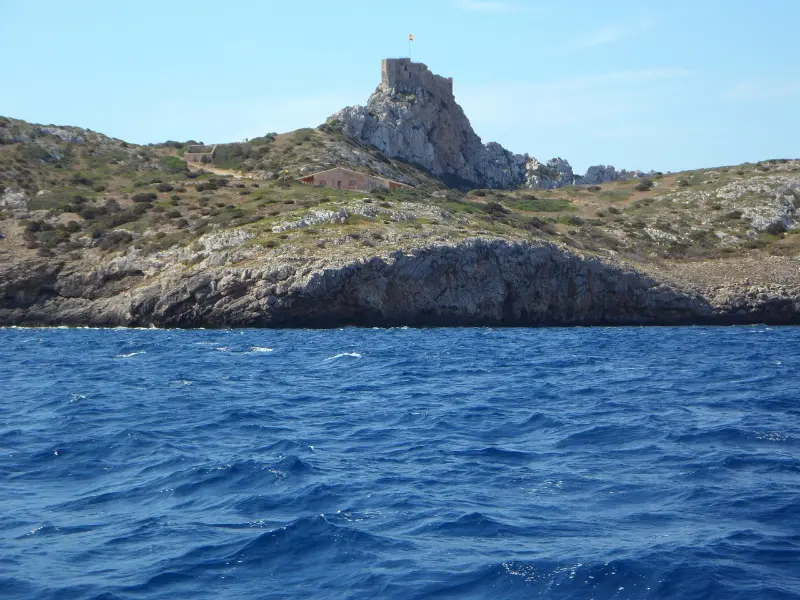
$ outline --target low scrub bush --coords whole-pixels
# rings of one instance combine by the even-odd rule
[[[79,211],[79,215],[86,220],[91,220],[108,213],[108,209],[104,206],[86,206]]]
[[[74,185],[93,186],[93,181],[89,178],[79,173],[74,173],[70,179],[70,183]]]
[[[152,192],[144,192],[133,195],[131,199],[136,203],[147,203],[155,201],[157,199],[157,195]]]
[[[504,206],[498,202],[492,201],[488,202],[482,207],[485,212],[491,215],[496,216],[508,214],[510,211]]]
[[[131,233],[126,231],[113,231],[104,235],[100,244],[101,249],[108,251],[123,247],[133,241],[133,237]]]
[[[786,233],[787,229],[786,225],[782,222],[776,222],[769,225],[765,230],[767,234],[774,235],[778,235]]]

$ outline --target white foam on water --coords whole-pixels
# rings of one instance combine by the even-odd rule
[[[322,362],[326,362],[338,359],[344,357],[351,357],[360,359],[363,356],[359,353],[355,352],[350,352],[346,353],[340,353],[327,358]]]
[[[169,385],[173,387],[178,387],[189,386],[193,384],[194,383],[190,380],[184,379],[179,379],[181,380],[177,380],[171,381]]]
[[[253,346],[248,349],[248,353],[262,353],[273,352],[274,350],[275,349],[265,347],[261,347]]]
[[[117,355],[116,358],[129,358],[137,355],[146,354],[146,351],[136,351],[131,353],[121,354]]]
[[[231,349],[228,347],[216,347],[215,350],[221,352],[231,352]]]

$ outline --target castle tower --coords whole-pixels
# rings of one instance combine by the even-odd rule
[[[424,63],[413,63],[409,58],[400,58],[398,59],[383,59],[381,67],[382,75],[382,86],[389,88],[393,88],[402,93],[413,94],[417,92],[418,88],[422,88],[436,95],[440,95],[448,98],[453,96],[453,80],[433,74]]]

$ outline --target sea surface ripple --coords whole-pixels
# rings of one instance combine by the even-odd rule
[[[691,328],[288,330],[187,331],[59,329],[1,329],[0,342],[0,598],[60,599],[499,598],[800,599],[800,329],[775,327]]]

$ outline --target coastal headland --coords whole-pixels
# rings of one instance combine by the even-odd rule
[[[512,153],[493,141],[485,145],[454,98],[453,81],[433,74],[426,66],[401,58],[382,62],[381,81],[366,105],[343,108],[318,127],[212,146],[193,140],[140,146],[77,127],[38,125],[0,116],[0,325],[242,327],[626,325],[800,323],[800,160],[787,158],[676,173],[647,172],[597,165],[578,175],[562,157],[544,160]],[[311,176],[328,172],[355,174],[326,180]]]

